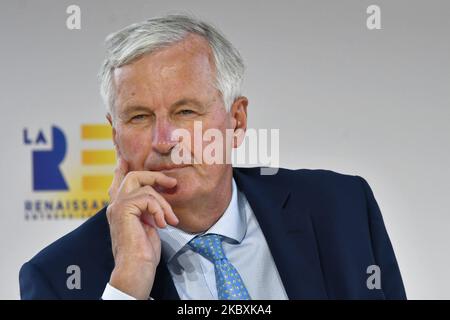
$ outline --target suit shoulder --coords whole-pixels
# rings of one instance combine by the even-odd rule
[[[351,186],[357,184],[359,188],[362,180],[363,180],[360,176],[347,174],[334,171],[330,170],[320,169],[298,169],[294,170],[297,180],[307,182],[319,186],[338,187],[342,187]]]
[[[109,239],[109,228],[106,217],[106,209],[104,208],[91,217],[78,227],[72,231],[55,241],[43,249],[32,258],[29,262],[35,266],[58,265],[65,263],[70,259],[79,260],[84,257],[88,257],[103,249],[105,244]]]
[[[346,174],[324,169],[293,169],[279,168],[274,175],[262,175],[259,167],[254,168],[235,168],[238,178],[244,175],[250,178],[256,183],[261,183],[267,186],[268,190],[283,189],[288,189],[294,202],[300,205],[300,203],[307,203],[313,206],[331,206],[351,208],[352,207],[365,208],[367,196],[371,194],[370,188],[365,180],[359,176]],[[324,212],[335,212],[335,210],[327,210]]]
[[[19,273],[20,290],[22,299],[99,299],[113,267],[113,259],[110,245],[109,228],[106,217],[106,212],[104,208],[77,228],[54,242],[42,250],[29,261],[23,265]],[[82,274],[80,278],[82,290],[71,290],[67,284],[68,274],[74,270]]]
[[[363,178],[357,175],[353,175],[336,172],[331,170],[319,169],[298,169],[300,170],[295,170],[294,179],[297,186],[304,192],[321,202],[325,201],[331,203],[345,203],[353,205],[359,204],[364,205],[366,198],[364,187],[367,183]]]
[[[265,172],[271,174],[263,174],[262,170],[268,168],[255,167],[250,168],[233,168],[241,174],[255,177],[259,175],[259,179],[265,180],[269,182],[282,184],[283,183],[289,183],[289,186],[296,185],[304,185],[306,184],[312,187],[321,188],[336,188],[361,186],[361,182],[365,182],[365,180],[358,176],[341,173],[330,170],[320,169],[296,169],[278,168]]]

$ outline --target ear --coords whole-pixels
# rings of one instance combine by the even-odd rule
[[[230,113],[232,121],[232,127],[234,130],[233,148],[238,148],[241,144],[244,138],[247,127],[247,113],[248,99],[242,96],[236,99],[233,104],[231,108]]]

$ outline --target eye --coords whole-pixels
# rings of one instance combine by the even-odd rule
[[[194,111],[193,110],[185,109],[184,109],[179,111],[178,110],[177,114],[184,115],[189,115],[194,114]]]
[[[146,119],[148,115],[143,114],[139,114],[139,115],[134,116],[131,118],[131,122],[132,121],[136,122],[141,121]]]

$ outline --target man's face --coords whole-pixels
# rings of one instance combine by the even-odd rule
[[[115,92],[113,131],[115,143],[123,159],[128,162],[130,170],[160,171],[177,179],[177,187],[170,192],[164,192],[163,195],[172,206],[177,215],[184,210],[176,210],[190,201],[198,201],[214,193],[226,193],[219,189],[225,179],[231,180],[231,164],[217,164],[209,165],[205,163],[176,167],[171,157],[171,153],[177,142],[172,140],[172,132],[176,129],[184,129],[189,132],[194,144],[194,121],[201,121],[203,132],[211,127],[220,130],[225,138],[226,128],[235,128],[237,122],[226,110],[219,91],[214,87],[215,71],[212,52],[206,41],[199,36],[191,35],[181,42],[138,59],[132,63],[116,69],[113,76]],[[195,224],[189,217],[179,216],[181,226]]]

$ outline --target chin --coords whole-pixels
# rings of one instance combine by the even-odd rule
[[[181,208],[185,206],[188,202],[194,198],[194,194],[195,194],[192,189],[188,189],[181,187],[181,188],[177,186],[175,191],[171,191],[173,190],[162,192],[161,193],[161,194],[172,207],[175,211],[176,208]]]

